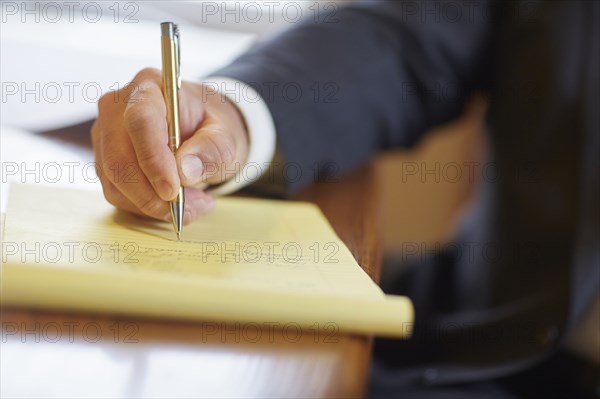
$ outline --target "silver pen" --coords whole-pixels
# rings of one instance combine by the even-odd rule
[[[162,68],[163,80],[163,93],[165,98],[167,109],[167,119],[170,149],[175,154],[180,145],[181,138],[180,134],[179,115],[179,90],[181,86],[180,63],[180,46],[179,31],[177,25],[171,22],[162,22],[161,27]],[[170,204],[173,225],[179,241],[181,235],[183,220],[185,199],[184,194],[184,188],[180,185],[177,196]]]

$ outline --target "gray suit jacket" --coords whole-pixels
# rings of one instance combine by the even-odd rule
[[[303,172],[286,184],[290,193],[311,182],[315,176],[324,177],[354,169],[385,148],[411,146],[427,128],[457,116],[473,91],[489,93],[490,106],[487,120],[493,173],[480,192],[479,201],[456,235],[470,254],[452,252],[436,257],[430,274],[414,277],[409,288],[389,288],[393,291],[411,293],[417,309],[414,342],[429,355],[411,359],[441,365],[434,374],[414,374],[413,366],[410,376],[444,382],[484,378],[518,368],[557,346],[568,327],[580,318],[600,284],[599,214],[600,94],[600,3],[593,1],[490,2],[476,1],[452,2],[371,1],[308,17],[301,25],[257,46],[218,73],[246,82],[263,94],[275,121],[279,145],[286,163]],[[405,345],[381,341],[384,362],[399,367],[407,364],[397,352]]]

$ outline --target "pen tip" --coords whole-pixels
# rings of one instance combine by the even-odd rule
[[[182,233],[178,232],[177,233],[177,238],[179,242],[180,240],[180,234]]]

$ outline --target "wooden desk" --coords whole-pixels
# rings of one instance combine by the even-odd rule
[[[194,323],[44,311],[25,309],[3,308],[1,312],[2,338],[0,345],[0,397],[202,397],[360,397],[364,393],[370,360],[371,338],[347,335],[331,330],[298,335],[294,329],[288,331],[272,328],[259,330],[250,325],[226,325],[214,322]],[[359,263],[373,279],[378,280],[380,265],[377,186],[372,167],[367,167],[335,182],[316,184],[294,198],[313,202],[319,205],[343,241],[347,244]]]

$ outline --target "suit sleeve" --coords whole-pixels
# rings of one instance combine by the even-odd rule
[[[259,93],[265,101],[273,118],[277,136],[277,145],[285,163],[283,171],[288,193],[292,193],[317,179],[345,172],[363,164],[381,149],[411,146],[428,127],[447,121],[459,114],[469,94],[485,85],[485,63],[490,45],[492,18],[489,2],[476,0],[464,2],[371,1],[338,9],[328,13],[306,15],[305,20],[296,27],[257,45],[228,66],[213,73],[247,83]]]

